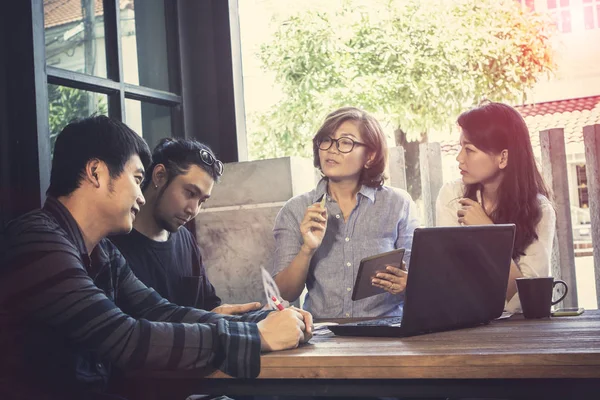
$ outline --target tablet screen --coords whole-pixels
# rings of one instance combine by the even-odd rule
[[[354,301],[387,292],[383,289],[372,285],[371,281],[378,272],[386,272],[386,266],[389,265],[400,268],[402,265],[402,260],[404,255],[405,249],[397,249],[395,250],[365,258],[361,260],[351,299]]]

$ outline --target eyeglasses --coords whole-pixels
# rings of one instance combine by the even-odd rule
[[[330,137],[324,137],[317,142],[319,150],[329,150],[335,141],[338,150],[342,153],[348,153],[352,151],[356,145],[366,146],[366,144],[359,142],[347,137],[342,137],[338,139],[334,139]]]
[[[204,163],[209,166],[213,166],[214,165],[217,175],[220,176],[222,175],[224,167],[222,162],[214,157],[211,153],[204,149],[201,149],[199,152],[200,157],[203,163]]]

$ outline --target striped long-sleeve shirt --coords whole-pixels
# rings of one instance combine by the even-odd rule
[[[254,313],[243,316],[225,316],[170,303],[136,278],[115,246],[107,240],[102,240],[88,257],[80,228],[67,209],[55,199],[49,197],[43,209],[32,212],[10,223],[3,233],[0,273],[0,398],[29,398],[28,394],[46,393],[41,398],[66,397],[91,388],[102,390],[111,364],[126,370],[139,369],[190,369],[211,365],[234,377],[256,377],[260,370],[260,338],[256,322],[266,317],[267,313]]]

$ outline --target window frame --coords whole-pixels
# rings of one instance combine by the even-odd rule
[[[47,83],[104,94],[108,96],[108,116],[126,122],[125,107],[125,98],[171,107],[171,130],[174,137],[183,134],[181,109],[183,101],[182,96],[178,94],[181,90],[178,43],[176,34],[177,30],[177,2],[164,1],[165,11],[165,20],[167,35],[167,58],[170,86],[175,91],[165,91],[139,85],[135,85],[124,82],[121,40],[119,0],[102,0],[103,3],[107,77],[105,78],[46,65]]]
[[[588,2],[582,2],[582,9],[584,21],[584,30],[588,31],[589,30],[600,29],[600,0],[591,0]],[[592,26],[588,28],[585,24],[586,12],[586,11],[590,10],[592,18]]]
[[[171,107],[172,135],[196,139],[209,145],[223,162],[246,161],[244,109],[237,0],[165,0],[165,10],[170,92],[124,83],[121,50],[119,0],[102,0],[104,8],[105,44],[107,65],[106,78],[83,74],[46,65],[44,6],[42,0],[23,0],[14,2],[9,12],[0,14],[0,51],[9,62],[3,63],[0,69],[0,184],[0,222],[3,224],[24,213],[43,206],[50,179],[51,151],[49,127],[48,83],[105,94],[108,99],[108,116],[125,121],[125,98]]]
[[[564,0],[551,0],[555,3],[554,7],[550,7],[550,0],[546,0],[547,11],[548,10],[552,16],[555,22],[557,28],[560,33],[564,34],[573,33],[573,17],[571,0],[566,0],[568,4],[564,5],[560,3]],[[562,16],[567,16],[569,20],[569,30],[565,32],[565,22]]]

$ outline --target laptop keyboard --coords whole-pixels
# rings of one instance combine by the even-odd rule
[[[343,324],[349,326],[392,326],[397,327],[401,326],[402,317],[393,317],[391,318],[387,318],[370,320],[359,322],[353,323],[349,323]]]

